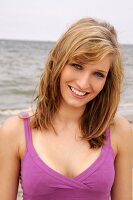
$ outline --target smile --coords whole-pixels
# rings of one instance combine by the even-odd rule
[[[87,92],[82,92],[76,89],[71,86],[69,86],[69,87],[73,93],[79,96],[84,96],[89,93]]]

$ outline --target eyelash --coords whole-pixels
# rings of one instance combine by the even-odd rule
[[[99,72],[95,72],[95,75],[98,77],[105,78],[105,75]]]
[[[82,70],[83,68],[80,64],[74,63],[72,63],[71,66],[72,66],[76,69],[78,70]],[[95,75],[100,78],[105,78],[105,75],[99,72],[94,72],[94,76]]]
[[[80,64],[74,63],[73,63],[70,65],[77,69],[82,70],[83,68]]]

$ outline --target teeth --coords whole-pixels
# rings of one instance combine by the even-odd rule
[[[72,87],[70,87],[72,91],[73,92],[78,95],[81,96],[85,95],[87,93],[85,92],[81,92]]]

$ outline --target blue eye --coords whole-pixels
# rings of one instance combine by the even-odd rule
[[[95,75],[98,77],[105,78],[105,75],[104,74],[99,72],[95,72]]]
[[[82,70],[82,66],[81,65],[76,63],[73,63],[70,65],[77,69]]]

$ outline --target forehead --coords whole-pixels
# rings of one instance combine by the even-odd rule
[[[96,67],[104,69],[104,68],[107,69],[111,67],[113,59],[113,56],[110,54],[109,54],[105,56],[99,60],[95,61],[97,60],[93,60],[93,61],[87,57],[85,56],[77,56],[73,58],[68,62],[70,63],[75,62],[82,65],[88,66],[92,66],[93,68]]]
[[[101,52],[103,51],[99,52],[96,52],[98,53],[91,51],[93,52],[83,52],[76,55],[76,51],[73,55],[70,55],[69,59],[70,63],[71,61],[75,61],[86,64],[87,63],[93,63],[93,62],[95,63],[101,60],[106,57],[110,60],[112,60],[113,56],[113,53]]]

